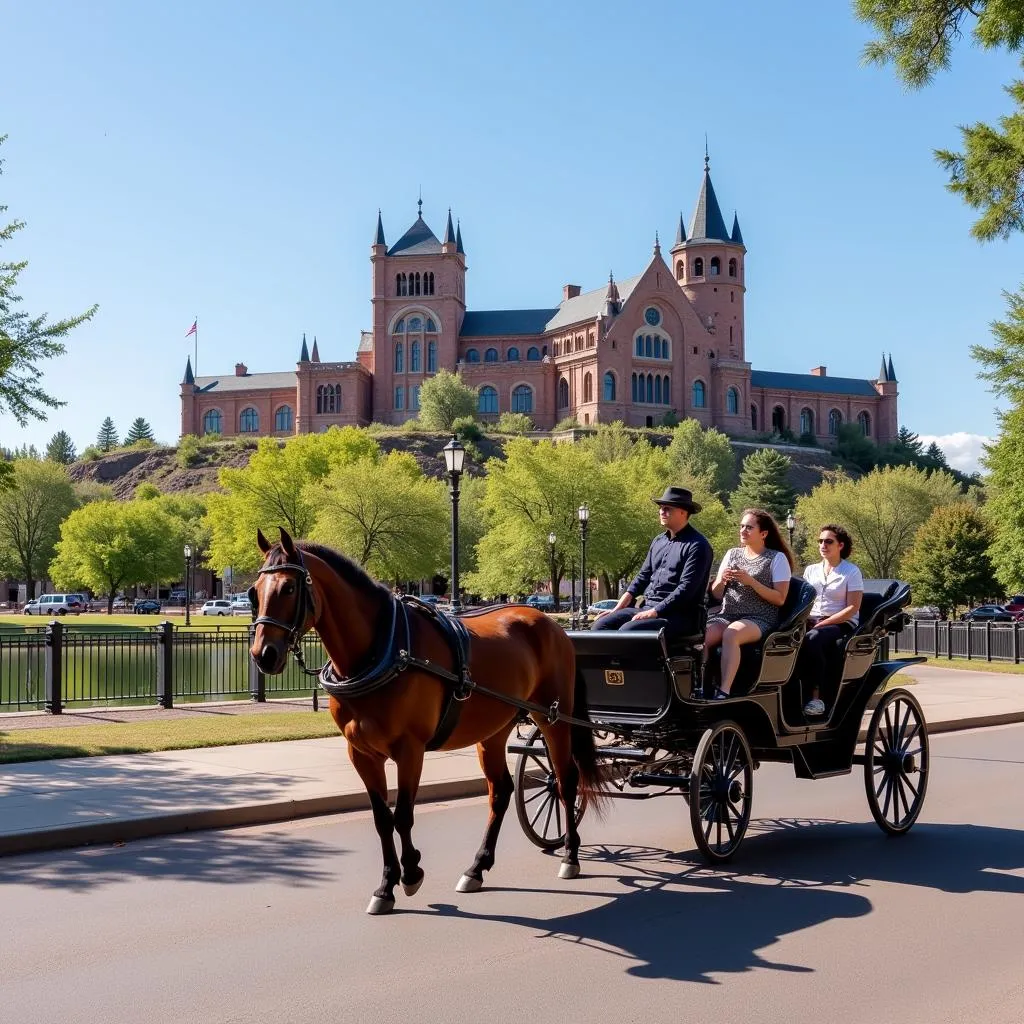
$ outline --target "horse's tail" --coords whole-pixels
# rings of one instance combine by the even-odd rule
[[[579,773],[581,791],[586,794],[590,806],[600,814],[603,806],[608,800],[608,784],[597,758],[594,737],[594,730],[580,725],[572,724],[570,728],[571,740],[571,753]],[[586,695],[586,686],[581,672],[577,668],[575,678],[573,708],[573,718],[588,719],[589,707]]]

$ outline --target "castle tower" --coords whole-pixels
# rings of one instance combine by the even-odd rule
[[[872,438],[881,444],[895,439],[898,435],[897,412],[898,385],[891,355],[887,359],[883,352],[880,371],[874,387],[882,397],[878,409]]]

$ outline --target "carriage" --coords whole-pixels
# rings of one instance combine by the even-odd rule
[[[802,578],[792,578],[777,628],[756,644],[746,646],[731,697],[708,701],[717,652],[712,652],[704,678],[702,632],[667,643],[664,633],[571,632],[578,671],[585,683],[589,722],[598,735],[597,749],[611,796],[629,800],[680,793],[688,804],[693,837],[703,857],[712,864],[728,860],[740,846],[751,817],[754,770],[763,762],[792,763],[797,778],[816,779],[849,774],[855,764],[863,766],[866,797],[874,820],[889,836],[907,833],[917,819],[925,797],[929,766],[927,726],[918,700],[906,689],[888,687],[893,674],[922,658],[887,659],[887,636],[903,627],[910,586],[897,580],[866,580],[859,627],[833,651],[834,677],[815,681],[828,699],[829,715],[812,719],[803,714],[803,689],[813,681],[801,680],[798,658],[815,592]],[[555,774],[543,736],[535,725],[526,732],[522,723],[506,749],[515,756],[515,808],[524,831],[537,846],[554,851],[565,843],[565,833]],[[864,714],[872,710],[862,752],[858,751]],[[585,796],[576,801],[577,819],[586,812]]]

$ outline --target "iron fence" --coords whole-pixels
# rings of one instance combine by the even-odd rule
[[[275,677],[263,677],[249,657],[253,627],[186,629],[165,622],[155,626],[135,628],[69,627],[57,619],[44,627],[27,627],[23,630],[0,632],[0,711],[47,710],[58,715],[64,708],[89,706],[174,705],[175,701],[192,702],[219,699],[266,700],[267,694],[280,697],[312,694],[317,704],[316,682],[289,659],[287,670]],[[318,637],[312,633],[303,638],[302,647],[307,666],[317,667],[327,659]]]
[[[921,654],[950,659],[958,658],[1019,663],[1024,645],[1021,638],[1024,625],[1019,623],[912,620],[901,632],[892,637],[891,650],[895,653]]]

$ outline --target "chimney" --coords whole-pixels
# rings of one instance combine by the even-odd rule
[[[240,377],[242,376],[246,376],[248,372],[246,365],[243,363],[235,363],[235,375]]]
[[[565,284],[563,287],[563,302],[579,296],[581,292],[581,286],[573,284]]]
[[[826,366],[820,365],[815,367],[810,370],[810,374],[814,376],[823,377],[827,376],[827,370]]]

